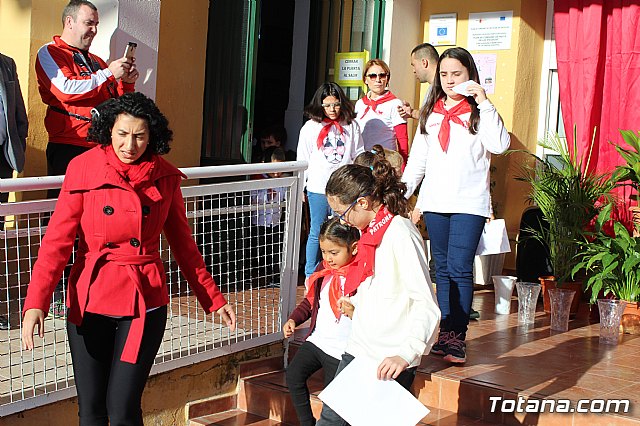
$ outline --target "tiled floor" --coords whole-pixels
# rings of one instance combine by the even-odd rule
[[[517,299],[512,299],[511,315],[497,315],[493,313],[494,295],[492,291],[476,291],[474,299],[474,308],[480,312],[480,320],[471,322],[467,338],[467,362],[462,366],[453,366],[434,355],[424,356],[419,370],[438,377],[459,380],[464,384],[486,386],[503,391],[505,396],[519,396],[543,399],[569,399],[574,402],[580,399],[630,399],[630,411],[620,415],[640,420],[640,385],[637,381],[640,376],[640,336],[622,335],[617,346],[599,344],[599,324],[589,319],[588,305],[584,304],[576,318],[570,321],[569,331],[562,333],[552,332],[549,327],[550,317],[542,311],[539,303],[535,323],[528,327],[517,324]],[[463,395],[459,395],[458,404],[465,404]],[[575,425],[578,418],[577,412],[573,419]]]

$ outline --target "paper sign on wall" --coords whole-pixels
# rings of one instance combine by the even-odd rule
[[[429,43],[434,46],[439,46],[456,45],[457,15],[457,13],[449,13],[445,14],[440,14],[430,15],[429,24]]]
[[[470,13],[468,23],[468,38],[467,49],[472,51],[475,50],[506,50],[511,48],[511,40],[513,15],[513,11],[500,11],[498,12],[476,13]]]
[[[343,52],[335,54],[335,82],[344,87],[363,87],[366,91],[366,86],[364,86],[363,78],[364,66],[369,59],[369,52],[365,50],[362,52]]]
[[[478,70],[480,82],[481,85],[487,94],[491,94],[495,93],[496,68],[497,60],[497,54],[472,54],[475,63]]]

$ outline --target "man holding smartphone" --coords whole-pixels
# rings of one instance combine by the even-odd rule
[[[133,92],[139,75],[132,56],[116,59],[108,65],[96,55],[89,53],[89,49],[96,34],[99,21],[97,8],[92,2],[84,0],[71,0],[62,13],[63,30],[61,36],[54,36],[52,41],[39,49],[35,65],[39,90],[42,100],[48,107],[45,118],[45,125],[49,138],[46,152],[48,176],[63,175],[71,159],[96,145],[85,140],[91,120],[91,109],[108,99],[119,96],[126,92]],[[49,190],[48,198],[57,198],[59,190]]]

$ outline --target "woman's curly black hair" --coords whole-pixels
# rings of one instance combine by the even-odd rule
[[[173,133],[168,126],[168,121],[153,101],[142,93],[133,92],[105,101],[96,108],[97,113],[92,113],[92,120],[87,139],[104,146],[110,145],[112,130],[116,120],[120,114],[127,114],[137,118],[146,119],[150,135],[148,148],[154,153],[161,155],[170,152],[170,142],[173,137]]]

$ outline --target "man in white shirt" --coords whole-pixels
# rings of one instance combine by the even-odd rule
[[[422,43],[414,48],[411,53],[411,64],[417,80],[421,83],[428,83],[432,86],[438,62],[439,56],[435,48],[430,43]],[[403,101],[403,106],[397,108],[401,117],[405,119],[412,118],[417,120],[419,117],[419,109],[413,109],[408,102]]]

